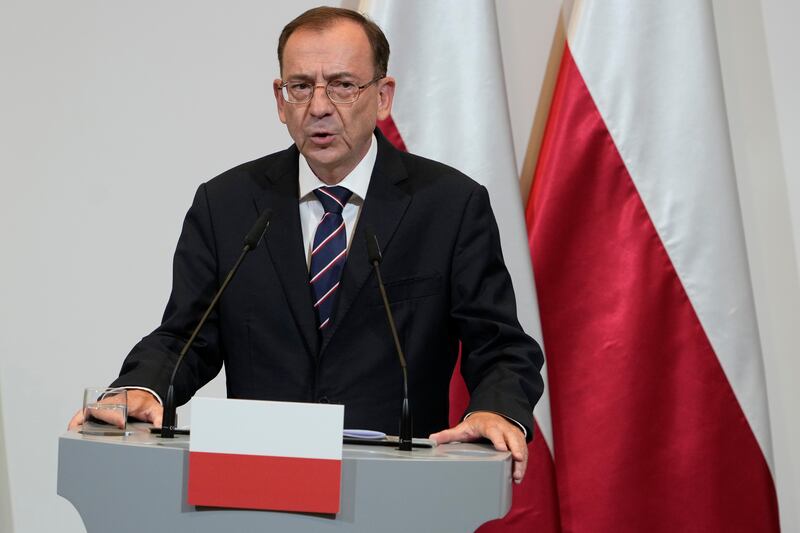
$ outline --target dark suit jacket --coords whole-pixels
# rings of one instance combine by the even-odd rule
[[[176,383],[176,399],[180,405],[217,374],[225,363],[228,397],[345,404],[345,427],[375,429],[396,435],[402,395],[402,376],[373,272],[367,258],[364,227],[372,227],[383,250],[382,272],[408,363],[409,389],[416,437],[448,427],[448,383],[457,357],[459,339],[463,342],[462,374],[472,395],[468,411],[490,410],[517,420],[533,435],[532,409],[544,389],[539,372],[544,360],[537,344],[521,330],[517,319],[512,285],[502,257],[498,231],[485,188],[448,166],[395,150],[378,132],[378,157],[343,273],[332,324],[324,338],[318,337],[303,246],[298,205],[298,149],[294,147],[236,167],[200,186],[185,220],[175,255],[172,291],[161,326],[136,345],[126,359],[114,386],[147,386],[164,396],[177,354],[241,250],[244,237],[262,209],[274,210],[264,242],[249,254],[184,361]]]

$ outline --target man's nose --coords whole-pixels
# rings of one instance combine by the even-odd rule
[[[320,83],[315,85],[311,100],[309,103],[309,111],[311,115],[316,117],[328,115],[333,111],[333,104],[327,94],[326,90],[327,84]]]

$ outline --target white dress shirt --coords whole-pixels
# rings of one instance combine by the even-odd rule
[[[309,268],[313,242],[317,227],[324,214],[324,209],[321,203],[313,192],[314,190],[327,185],[315,175],[302,154],[299,158],[299,212],[307,265]],[[377,142],[373,136],[367,153],[352,171],[337,185],[347,188],[353,193],[342,211],[345,226],[348,252],[368,188],[370,180],[377,157]]]

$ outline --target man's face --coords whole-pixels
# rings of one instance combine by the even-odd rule
[[[347,104],[333,104],[325,93],[324,84],[335,79],[352,82],[359,86],[375,78],[374,60],[368,39],[362,28],[352,21],[339,21],[322,31],[300,28],[289,37],[284,48],[282,77],[284,81],[305,81],[318,84],[310,103],[294,104],[283,101],[280,88],[281,80],[275,80],[273,88],[281,121],[286,124],[290,135],[318,177],[328,183],[338,183],[354,168],[367,152],[376,122],[390,114],[395,82],[389,76],[364,89],[356,102]]]

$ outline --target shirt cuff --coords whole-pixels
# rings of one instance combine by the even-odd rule
[[[480,412],[490,412],[496,414],[517,425],[523,433],[524,436],[527,440],[527,432],[524,426],[519,422],[514,419],[500,413],[495,412],[493,411],[482,410],[478,411],[470,412],[464,416],[463,420],[465,420],[473,414]]]
[[[159,403],[163,406],[163,401],[157,393],[151,389],[146,387],[136,386],[126,386],[122,387],[117,387],[121,389],[132,390],[142,390],[150,393],[156,398]]]

